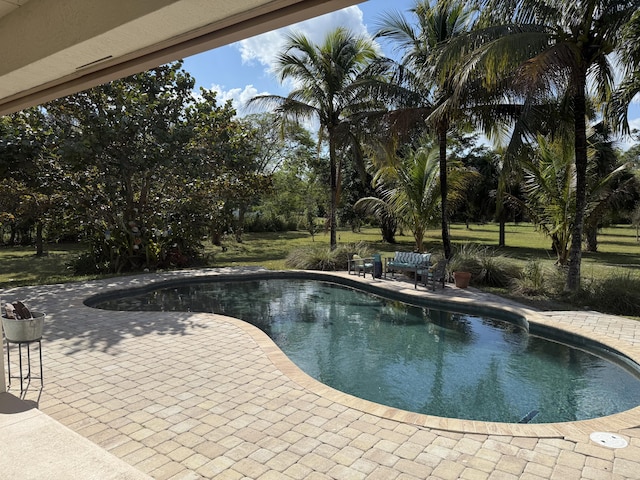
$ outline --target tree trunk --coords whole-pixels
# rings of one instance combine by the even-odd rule
[[[424,246],[424,231],[423,229],[419,229],[414,232],[414,237],[416,245],[416,252],[421,253],[423,252]]]
[[[333,131],[329,130],[330,177],[330,212],[329,216],[330,238],[330,249],[334,251],[337,246],[336,229],[337,192],[337,182],[336,159],[336,149],[334,135]]]
[[[499,241],[498,246],[501,247],[505,247],[506,245],[506,224],[505,220],[501,218],[499,222]]]
[[[244,225],[246,208],[243,204],[242,206],[238,207],[238,216],[234,230],[235,235],[237,243],[242,243],[242,237],[244,230]]]
[[[438,132],[439,150],[440,183],[441,197],[441,220],[442,236],[444,255],[448,261],[451,257],[451,247],[448,224],[447,188],[447,161],[446,157],[447,135],[447,128],[441,127]]]
[[[574,103],[575,153],[576,179],[576,210],[572,232],[571,246],[569,256],[569,265],[565,290],[576,293],[580,287],[582,244],[582,238],[584,226],[584,216],[586,204],[587,178],[586,172],[587,168],[587,158],[586,113],[586,101],[585,96],[586,74],[577,78],[576,92],[573,99]]]
[[[396,243],[395,235],[397,228],[397,223],[393,217],[384,215],[380,220],[380,225],[382,237],[385,242],[392,244]]]
[[[38,220],[36,223],[36,256],[43,256],[44,254],[43,243],[43,225],[42,221]]]
[[[598,244],[598,240],[597,236],[598,232],[598,229],[596,225],[585,225],[585,250],[589,252],[597,252]]]

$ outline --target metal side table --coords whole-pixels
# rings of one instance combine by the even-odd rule
[[[41,338],[38,339],[27,341],[11,341],[6,339],[7,358],[8,370],[9,388],[11,385],[11,379],[20,378],[20,392],[23,393],[24,389],[24,381],[27,381],[27,387],[30,383],[31,379],[41,379],[41,388],[43,385],[43,374],[42,355]],[[38,343],[39,363],[40,377],[34,377],[32,373],[30,347],[34,343]],[[10,355],[11,345],[15,345],[18,344],[19,366],[19,375],[11,376],[11,366]],[[22,346],[26,344],[27,356],[27,370],[26,375],[23,375],[23,361]]]

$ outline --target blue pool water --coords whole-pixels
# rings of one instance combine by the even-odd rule
[[[334,388],[364,399],[410,411],[446,417],[515,423],[524,419],[533,423],[573,421],[608,415],[636,407],[640,402],[640,377],[631,369],[592,353],[533,335],[514,324],[486,317],[411,305],[330,283],[312,280],[264,279],[260,280],[220,281],[186,284],[108,300],[92,306],[105,309],[140,311],[194,311],[224,314],[250,322],[266,332],[291,360],[312,377]]]

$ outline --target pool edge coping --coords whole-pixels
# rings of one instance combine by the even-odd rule
[[[290,360],[266,334],[252,324],[236,318],[217,314],[199,312],[193,314],[222,320],[234,324],[253,339],[284,376],[302,387],[321,397],[344,406],[378,417],[426,428],[462,433],[521,437],[560,438],[577,441],[585,441],[593,431],[622,432],[627,429],[636,428],[640,425],[640,406],[608,416],[572,422],[537,424],[517,424],[467,420],[434,416],[412,412],[371,402],[334,389],[309,376]],[[339,279],[358,284],[365,290],[372,286],[403,295],[438,295],[438,291],[434,292],[422,289],[413,289],[413,283],[390,280],[376,280],[350,275],[346,272],[326,272],[299,270],[271,270],[259,268],[245,269],[241,271],[226,272],[222,269],[185,270],[133,276],[132,279],[141,280],[146,278],[147,282],[137,285],[141,288],[170,281],[181,281],[186,279],[239,275],[244,276],[257,274],[276,277],[292,273],[309,279]],[[529,322],[564,331],[606,346],[640,364],[640,348],[628,342],[600,334],[596,335],[589,330],[573,325],[561,324],[537,311],[512,301],[505,301],[494,295],[482,293],[486,297],[491,297],[496,301],[482,300],[489,308],[522,316]],[[464,305],[478,300],[456,297],[442,301],[442,295],[438,303]],[[107,285],[104,292],[98,296],[123,289],[123,285]],[[84,301],[97,295],[87,295],[83,301],[83,306],[90,308]],[[633,322],[623,317],[614,317],[624,321]]]

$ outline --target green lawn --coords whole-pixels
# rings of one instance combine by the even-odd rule
[[[5,288],[13,286],[47,284],[65,282],[82,279],[72,275],[67,266],[70,261],[82,251],[82,247],[78,244],[52,244],[47,246],[47,255],[40,257],[35,256],[35,249],[28,247],[0,247],[0,287]]]
[[[0,288],[22,285],[56,283],[86,279],[90,277],[74,277],[67,267],[68,262],[82,251],[79,244],[47,245],[47,256],[35,257],[33,248],[19,247],[0,247]],[[243,243],[225,242],[225,249],[209,244],[205,248],[212,256],[211,266],[258,265],[273,269],[285,269],[285,259],[289,252],[298,247],[311,245],[328,246],[329,236],[323,233],[317,234],[314,239],[306,232],[245,234]],[[583,255],[583,277],[588,278],[601,278],[614,271],[624,270],[640,274],[640,244],[636,241],[634,228],[628,226],[617,226],[603,230],[599,236],[599,252]],[[550,241],[529,224],[508,224],[506,232],[507,247],[498,251],[522,265],[529,260],[536,259],[552,265],[556,259],[550,249]],[[398,243],[394,245],[382,243],[379,229],[367,228],[360,232],[338,231],[338,243],[367,242],[373,250],[389,255],[396,250],[411,251],[414,245],[413,237],[399,234],[396,238]],[[468,229],[463,225],[452,225],[451,236],[454,245],[472,241],[497,248],[498,226],[493,224],[473,225]],[[428,232],[426,243],[428,251],[441,252],[440,231],[435,229]]]
[[[242,244],[231,243],[226,245],[227,251],[223,252],[219,247],[209,247],[208,250],[214,254],[214,263],[221,266],[238,265],[259,265],[275,269],[285,268],[284,261],[288,252],[297,247],[316,244],[328,246],[329,238],[328,234],[317,234],[314,243],[309,234],[302,232],[247,234]],[[531,260],[538,260],[550,264],[555,263],[555,256],[550,248],[550,240],[529,224],[509,224],[506,228],[506,247],[498,249],[498,226],[494,224],[470,225],[469,230],[463,225],[451,225],[451,236],[454,246],[468,242],[478,243],[495,248],[502,254],[511,258],[517,263],[522,265]],[[635,237],[635,229],[629,226],[618,226],[603,229],[599,236],[599,251],[595,253],[583,253],[583,276],[600,278],[619,268],[629,268],[640,273],[640,246]],[[360,232],[342,231],[338,233],[338,243],[354,243],[362,241],[368,243],[374,251],[389,255],[398,250],[411,251],[415,243],[411,235],[397,235],[395,245],[383,243],[378,229],[368,228]],[[441,252],[440,230],[429,230],[425,242],[428,251]]]

